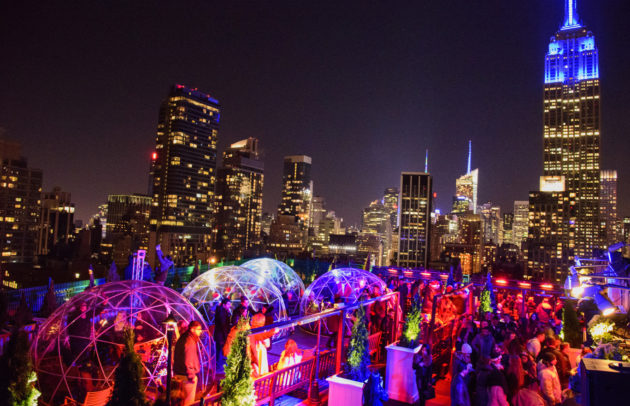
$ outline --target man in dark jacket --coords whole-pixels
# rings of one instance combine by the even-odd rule
[[[200,322],[195,320],[191,322],[187,331],[180,337],[175,346],[173,368],[175,381],[180,384],[181,396],[183,400],[182,405],[187,406],[193,404],[195,400],[196,389],[198,380],[197,375],[201,370],[198,350],[198,346],[202,332],[202,326]]]
[[[231,326],[231,301],[227,298],[223,298],[217,307],[215,312],[214,321],[215,326],[214,329],[214,338],[216,345],[218,366],[222,364],[224,359],[223,354],[223,348],[227,339]]]
[[[233,327],[237,325],[240,318],[242,317],[251,318],[255,312],[253,308],[250,305],[248,297],[244,295],[240,297],[240,302],[232,314],[231,327]]]

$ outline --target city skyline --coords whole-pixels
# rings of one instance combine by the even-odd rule
[[[86,220],[110,194],[146,193],[147,175],[159,106],[171,84],[179,83],[198,88],[222,101],[222,117],[218,153],[233,141],[251,136],[261,139],[266,170],[263,210],[274,213],[280,199],[282,156],[304,154],[313,157],[314,194],[325,197],[328,206],[351,224],[358,224],[362,208],[381,195],[383,188],[397,185],[401,170],[423,170],[425,149],[429,148],[429,168],[438,197],[436,206],[445,212],[451,207],[454,180],[465,171],[468,138],[473,140],[473,167],[479,168],[479,204],[489,200],[506,210],[536,187],[542,164],[540,132],[543,71],[540,62],[550,34],[563,23],[564,2],[537,2],[525,5],[513,4],[508,8],[463,4],[455,12],[436,5],[389,9],[373,5],[360,9],[350,2],[335,10],[324,4],[318,9],[291,7],[276,10],[217,8],[216,27],[182,36],[165,37],[166,28],[154,27],[154,17],[181,9],[172,5],[147,10],[126,6],[92,10],[58,4],[29,14],[28,6],[8,5],[4,14],[28,15],[27,24],[34,24],[34,32],[17,39],[13,20],[6,26],[7,52],[15,63],[0,69],[15,81],[7,85],[0,99],[0,126],[7,129],[6,137],[22,142],[30,167],[44,169],[44,191],[58,186],[72,194],[76,209],[75,218]],[[630,128],[621,118],[628,104],[629,83],[614,80],[628,65],[628,57],[620,52],[613,54],[627,34],[615,29],[628,6],[614,1],[605,8],[595,1],[580,0],[578,13],[597,34],[602,64],[602,89],[606,102],[602,112],[602,167],[619,169],[619,215],[629,214],[627,193],[630,175],[619,163],[630,148],[623,136]],[[139,61],[144,51],[137,48],[151,31],[182,59],[144,77],[138,74],[158,55],[150,54],[147,62]],[[54,53],[40,52],[39,59],[52,67],[41,75],[53,84],[47,85],[27,74],[36,62],[27,56],[31,47],[66,39],[62,48],[65,61],[58,61]],[[130,16],[111,34],[111,44],[104,44],[98,30],[124,10],[142,18],[132,27]],[[252,52],[263,81],[250,77],[241,69],[233,74],[225,73],[246,61],[229,48]],[[489,23],[477,42],[461,38],[463,31]],[[190,56],[194,34],[202,34],[209,49]],[[306,52],[314,48],[315,56],[329,56],[329,62],[313,66]],[[48,28],[54,35],[35,46],[28,41]],[[279,33],[261,33],[259,24],[278,23]],[[98,68],[103,57],[119,54],[123,60]],[[429,20],[451,20],[450,34]],[[449,46],[467,66],[453,67]],[[296,86],[281,83],[278,76],[289,71]],[[204,67],[211,49],[220,51],[212,64]],[[269,48],[276,37],[285,39],[276,50]],[[329,22],[328,30],[316,31],[316,23]],[[392,74],[385,74],[393,60],[399,61]],[[522,28],[513,25],[515,15],[523,18]],[[57,105],[42,102],[58,94]],[[498,45],[519,44],[515,52]],[[517,66],[523,65],[517,78],[512,74]],[[211,10],[199,5],[200,16]],[[127,62],[129,78],[120,69]],[[86,34],[84,40],[73,35],[78,31]],[[130,38],[132,44],[126,47],[121,38]],[[41,99],[23,97],[35,92]],[[349,38],[338,37],[347,28]],[[501,33],[499,42],[491,29]],[[330,72],[337,65],[343,73]],[[501,58],[490,53],[500,49]],[[506,66],[491,68],[500,61]],[[208,32],[218,36],[209,41]],[[92,106],[91,112],[78,104]],[[300,62],[289,69],[288,62]],[[174,20],[175,28],[184,22]],[[505,77],[513,78],[508,87]],[[376,39],[374,46],[364,43]]]

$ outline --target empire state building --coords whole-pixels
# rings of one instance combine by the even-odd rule
[[[600,204],[599,200],[600,186],[600,89],[598,52],[593,33],[581,24],[577,13],[576,0],[565,0],[565,14],[564,21],[558,32],[551,38],[545,60],[543,125],[544,123],[544,164],[543,173],[547,180],[558,183],[564,182],[564,190],[576,206],[571,208],[573,215],[570,221],[574,227],[574,244],[573,251],[576,256],[592,256],[594,248],[601,247],[602,228],[600,220]]]

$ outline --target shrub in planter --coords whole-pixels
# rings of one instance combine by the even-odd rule
[[[399,344],[401,347],[414,348],[418,345],[418,337],[421,331],[421,325],[422,319],[421,306],[418,300],[414,300],[411,309],[404,323],[403,330]]]
[[[27,333],[21,329],[16,329],[12,335],[3,355],[0,359],[0,404],[4,404],[14,406],[36,406],[41,393],[34,387],[37,377],[33,367],[32,359],[30,355],[28,339]]]
[[[246,318],[239,319],[238,331],[230,348],[225,367],[225,378],[221,382],[221,387],[224,393],[221,400],[222,406],[255,406],[256,400],[252,375],[251,359],[249,351],[249,345],[248,330],[243,326],[249,322]]]
[[[144,368],[139,356],[134,349],[135,334],[133,329],[129,328],[124,330],[125,346],[124,352],[118,367],[115,372],[114,386],[111,397],[106,406],[121,406],[126,405],[141,406],[145,406],[149,404],[146,397],[145,390],[145,386],[142,380]]]
[[[352,334],[350,339],[349,348],[345,370],[346,377],[359,382],[364,382],[369,376],[369,368],[370,361],[369,350],[368,335],[365,311],[364,307],[360,306],[356,314],[356,318],[352,330]]]
[[[562,339],[570,344],[571,348],[580,348],[582,341],[582,333],[580,327],[579,320],[572,301],[570,300],[564,300],[563,316]]]

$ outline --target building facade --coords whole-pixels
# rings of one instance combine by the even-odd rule
[[[5,263],[9,262],[16,263],[33,263],[36,254],[38,231],[41,207],[42,187],[42,170],[30,168],[26,159],[21,156],[21,145],[15,142],[0,140],[0,262]]]
[[[512,234],[513,239],[512,243],[522,250],[523,243],[528,239],[529,213],[529,201],[514,201],[514,212]]]
[[[129,257],[136,251],[141,249],[145,250],[149,250],[150,222],[150,216],[152,205],[152,200],[151,196],[136,194],[128,195],[124,194],[108,195],[106,227],[106,242],[111,245],[112,259],[120,270],[128,265]]]
[[[154,243],[162,243],[162,250],[172,256],[176,264],[189,264],[198,259],[206,260],[211,250],[212,228],[214,224],[214,205],[216,181],[216,166],[217,142],[220,114],[220,106],[218,101],[207,94],[181,85],[176,85],[171,88],[168,96],[161,105],[157,129],[156,146],[151,165],[151,195],[153,199],[151,223],[155,230]]]
[[[576,237],[577,200],[575,194],[566,191],[546,192],[530,192],[529,225],[529,237],[525,244],[525,254],[527,258],[528,275],[534,279],[560,283],[564,281],[569,267],[573,263],[575,255]]]
[[[218,204],[218,219],[216,229],[218,230],[217,247],[221,255],[229,259],[242,259],[244,254],[260,248],[261,243],[263,186],[264,180],[264,165],[260,158],[257,139],[249,138],[233,144],[224,152],[222,167],[218,172],[217,200]]]
[[[575,194],[575,253],[579,256],[593,256],[593,250],[602,246],[603,229],[600,219],[600,88],[598,52],[593,33],[581,24],[578,17],[575,0],[565,0],[565,16],[563,24],[550,41],[545,60],[543,114],[543,176],[564,176],[566,193]]]
[[[620,224],[617,211],[617,170],[602,170],[600,178],[600,204],[601,220],[604,224],[605,230],[604,244],[606,247],[622,241],[620,230]]]
[[[311,215],[313,191],[313,184],[311,174],[312,158],[304,155],[297,155],[293,156],[287,156],[284,158],[283,175],[283,183],[281,201],[278,211],[279,215],[292,215],[297,217],[300,224],[306,229],[310,226],[309,222]]]
[[[432,178],[430,174],[417,172],[402,172],[400,184],[399,233],[399,238],[397,261],[397,266],[409,268],[423,268],[427,267],[429,259],[431,215],[432,207]]]
[[[63,192],[60,187],[56,187],[50,192],[44,193],[42,197],[40,220],[38,231],[37,248],[37,255],[48,255],[55,247],[59,243],[68,244],[74,236],[74,217],[75,207],[71,200],[71,194],[67,192]]]

